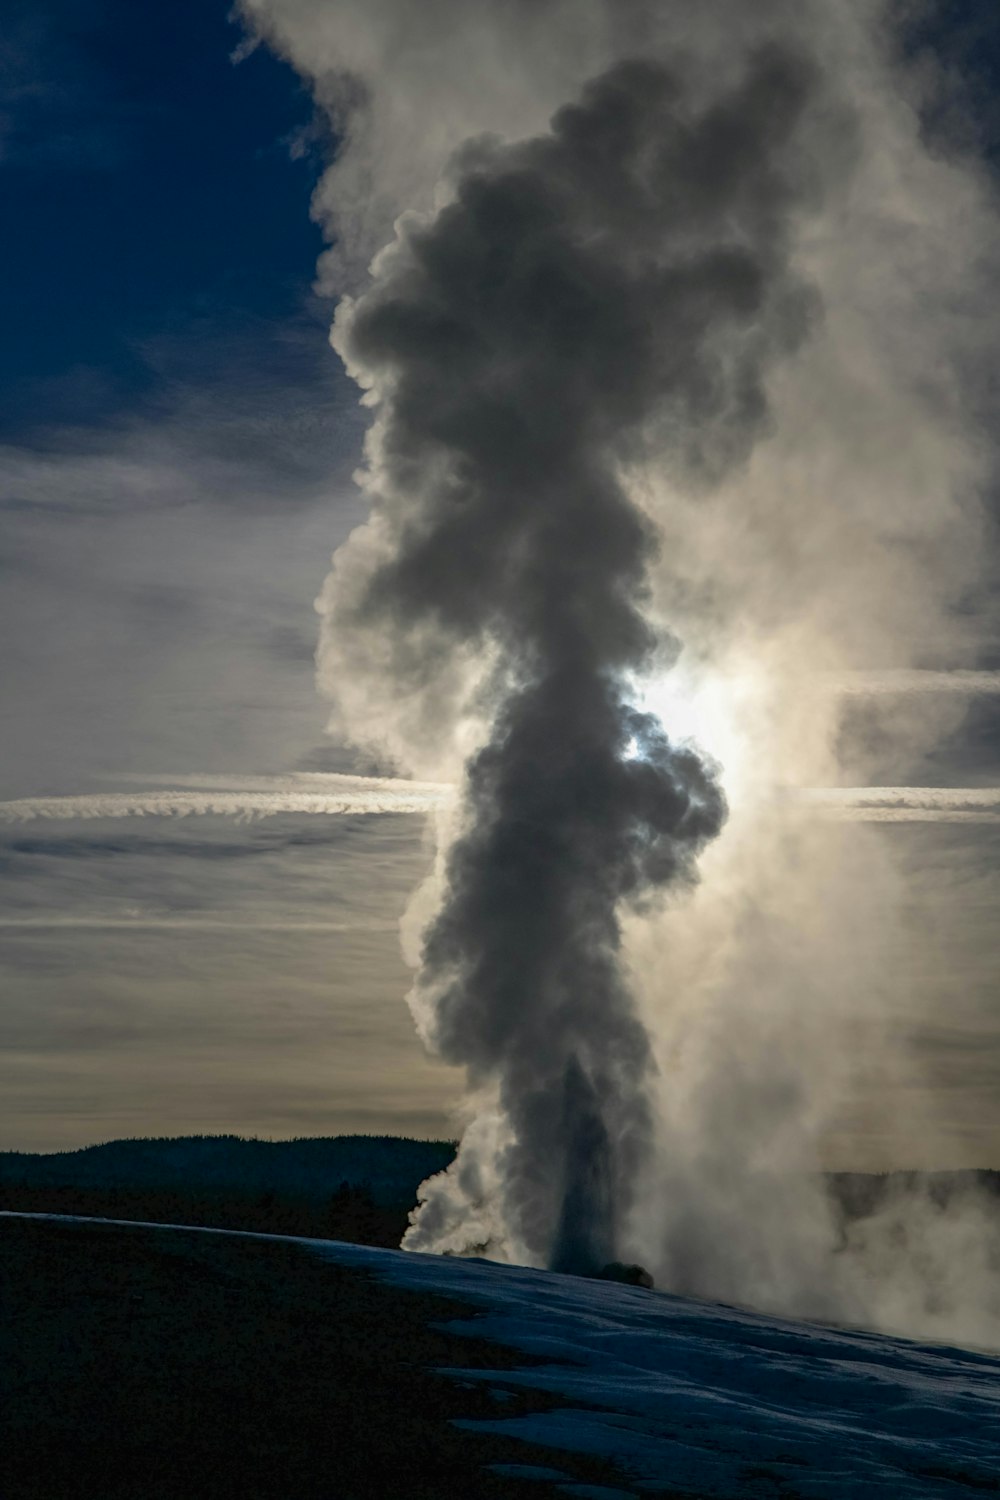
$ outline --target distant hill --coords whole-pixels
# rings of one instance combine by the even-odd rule
[[[452,1163],[455,1143],[384,1136],[309,1137],[279,1142],[224,1135],[118,1140],[73,1151],[42,1154],[0,1151],[0,1209],[243,1230],[339,1240],[389,1248],[400,1245],[421,1183]],[[1000,1173],[989,1171],[962,1172],[828,1173],[824,1179],[841,1229],[890,1205],[894,1198],[920,1191],[942,1208],[955,1196],[973,1188],[1000,1197]]]
[[[275,1142],[228,1135],[118,1140],[70,1152],[44,1153],[0,1152],[0,1209],[265,1232],[390,1247],[400,1245],[421,1182],[448,1166],[455,1154],[454,1143],[373,1136],[309,1138]]]
[[[0,1152],[0,1186],[37,1187],[67,1186],[96,1189],[160,1189],[235,1190],[260,1193],[273,1192],[311,1198],[330,1195],[343,1183],[367,1189],[375,1203],[385,1205],[414,1200],[418,1183],[447,1167],[455,1155],[455,1143],[384,1136],[341,1136],[272,1141],[228,1135],[168,1138],[127,1138],[72,1151],[40,1154],[10,1151]]]

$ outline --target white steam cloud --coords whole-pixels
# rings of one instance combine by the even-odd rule
[[[628,1158],[638,1189],[622,1204],[618,1247],[649,1265],[662,1285],[797,1313],[849,1318],[903,1331],[1000,1343],[996,1216],[974,1189],[945,1211],[912,1191],[841,1236],[819,1175],[823,1164],[869,1165],[862,1138],[844,1129],[848,1101],[866,1087],[898,1101],[881,1139],[885,1157],[933,1160],[947,1140],[946,1121],[910,1110],[915,1054],[903,1039],[914,974],[934,971],[935,933],[909,920],[917,877],[897,834],[862,822],[991,820],[997,794],[896,786],[962,722],[968,693],[996,693],[997,674],[980,670],[992,562],[982,498],[992,477],[989,357],[996,344],[997,213],[983,168],[949,139],[929,140],[921,112],[937,80],[931,67],[907,65],[895,6],[876,0],[708,0],[699,7],[659,0],[242,0],[247,25],[298,67],[342,135],[341,151],[316,192],[315,211],[332,241],[322,274],[356,296],[343,302],[335,338],[378,412],[365,479],[377,511],[338,560],[322,600],[321,684],[335,702],[335,726],[429,781],[462,784],[463,767],[489,743],[503,695],[517,683],[503,631],[481,623],[497,593],[503,536],[459,527],[470,508],[469,473],[452,462],[461,388],[437,379],[447,352],[478,380],[468,325],[417,297],[445,258],[442,214],[468,231],[462,250],[486,256],[487,218],[462,221],[470,177],[555,160],[550,123],[605,109],[600,148],[625,160],[636,136],[614,134],[614,107],[655,93],[651,77],[681,79],[678,138],[709,155],[697,127],[715,109],[745,112],[706,171],[705,191],[729,191],[745,168],[756,191],[727,201],[740,243],[774,274],[755,316],[723,322],[687,402],[628,406],[632,440],[616,452],[613,481],[659,539],[640,609],[661,649],[634,665],[633,704],[673,740],[699,745],[718,762],[730,819],[702,856],[697,886],[622,915],[620,954],[652,1056],[621,1074],[643,1099],[656,1141]],[[428,1186],[411,1242],[426,1248],[533,1254],[508,1186],[528,1126],[513,1114],[506,1080],[477,1053],[458,1167]],[[406,633],[346,629],[377,566],[433,535],[426,505],[451,499],[456,546],[433,577],[407,564],[368,619],[406,596]],[[468,818],[441,813],[439,869],[410,912],[409,956],[426,964],[428,932],[440,946]],[[677,256],[703,250],[692,159],[679,145],[663,206]],[[496,452],[530,466],[515,434],[551,435],[552,385],[540,378]],[[644,248],[606,198],[590,238],[631,274]],[[566,283],[553,283],[524,327],[541,359],[548,320],[559,338]],[[886,706],[877,736],[853,728],[843,702],[861,692]],[[795,95],[795,124],[760,133],[760,99]],[[777,816],[775,788],[838,788],[800,798],[823,817]],[[622,421],[622,389],[612,362],[603,405],[587,409],[596,426]],[[786,59],[762,95],[745,84],[763,55]],[[440,1041],[439,1013],[417,986],[416,1012],[427,1037]],[[607,300],[611,346],[629,351],[632,326]],[[645,1126],[634,1112],[604,1114],[622,1138]],[[601,363],[585,339],[577,352],[581,381]],[[439,399],[433,452],[420,395]],[[664,308],[643,283],[644,311],[655,328]],[[708,411],[719,443],[699,455]],[[621,753],[643,759],[642,726]],[[773,221],[754,220],[748,205],[765,200]],[[599,186],[567,181],[596,204]],[[425,386],[407,377],[421,359]]]

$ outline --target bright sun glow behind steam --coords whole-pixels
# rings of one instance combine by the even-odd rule
[[[753,770],[755,759],[751,750],[754,728],[760,717],[765,691],[763,674],[744,671],[732,672],[682,661],[667,673],[635,684],[636,707],[657,717],[672,743],[690,745],[718,765],[721,782],[732,805],[739,805],[750,793],[754,779]]]

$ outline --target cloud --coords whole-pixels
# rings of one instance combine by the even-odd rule
[[[39,820],[78,820],[138,818],[225,817],[247,822],[288,814],[321,817],[382,814],[426,815],[453,804],[458,788],[445,783],[423,783],[403,779],[360,777],[331,773],[303,773],[237,778],[212,774],[167,778],[136,776],[137,781],[171,780],[176,784],[169,790],[15,799],[0,803],[0,824],[15,824]],[[1000,788],[857,787],[777,789],[774,810],[799,815],[806,813],[852,822],[993,821],[1000,816]]]
[[[9,824],[49,819],[67,820],[142,818],[226,817],[248,822],[284,814],[304,814],[322,817],[383,814],[427,814],[442,806],[448,793],[439,786],[371,778],[331,776],[322,780],[337,783],[337,790],[304,790],[299,787],[265,790],[177,791],[93,794],[77,797],[24,798],[0,802],[0,822]]]
[[[886,787],[880,786],[863,788],[823,788],[797,789],[789,794],[789,800],[796,806],[852,821],[891,822],[916,821],[993,821],[1000,817],[1000,787],[986,789],[980,788]]]
[[[309,818],[292,815],[249,823],[185,818],[106,823],[50,823],[0,829],[0,982],[5,998],[0,1035],[0,1140],[5,1146],[55,1150],[122,1135],[204,1130],[286,1135],[367,1129],[380,1109],[382,1129],[448,1135],[447,1109],[456,1089],[450,1071],[425,1059],[399,995],[407,980],[396,931],[409,889],[426,869],[427,859],[414,818]]]
[[[166,775],[143,772],[131,773],[105,773],[105,778],[118,782],[132,782],[172,791],[180,788],[206,791],[240,792],[338,793],[362,797],[370,793],[444,795],[453,790],[447,783],[421,782],[395,777],[357,775],[334,772],[297,770],[287,772],[252,775],[194,772]]]
[[[152,931],[177,931],[191,934],[223,932],[251,934],[255,932],[316,934],[357,932],[362,924],[357,922],[287,921],[271,921],[257,917],[229,918],[219,917],[179,918],[134,916],[130,917],[92,916],[65,917],[54,915],[39,917],[0,917],[0,928],[23,933],[39,932],[87,930],[133,932]],[[371,930],[393,931],[396,924],[390,921],[368,924]]]
[[[205,361],[200,373],[175,348],[157,348],[159,406],[89,431],[59,427],[0,448],[0,508],[5,514],[0,555],[0,627],[8,644],[1,672],[7,727],[1,790],[11,796],[82,785],[111,765],[142,771],[155,755],[180,767],[231,763],[236,746],[244,765],[295,765],[321,742],[323,714],[316,701],[311,667],[317,626],[312,601],[323,578],[325,557],[357,517],[358,505],[346,486],[358,442],[357,420],[343,418],[334,359],[314,318],[281,333],[247,329],[236,341],[205,328],[197,340]],[[256,373],[262,363],[269,369],[270,385]]]
[[[874,671],[857,671],[835,675],[830,685],[840,694],[868,697],[951,694],[966,696],[992,696],[1000,693],[1000,671],[963,669],[935,670],[898,668],[894,670]]]

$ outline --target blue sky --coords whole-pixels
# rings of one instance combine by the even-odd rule
[[[294,73],[261,47],[237,65],[230,59],[241,38],[222,3],[179,0],[167,7],[135,6],[124,0],[58,0],[44,7],[22,2],[6,12],[5,32],[10,52],[3,79],[3,182],[8,226],[0,307],[5,329],[0,365],[4,385],[3,434],[43,438],[52,424],[105,423],[157,405],[167,376],[144,352],[157,339],[198,342],[249,335],[246,358],[273,358],[274,323],[302,317],[321,241],[307,211],[325,144],[314,135],[312,106]]]

